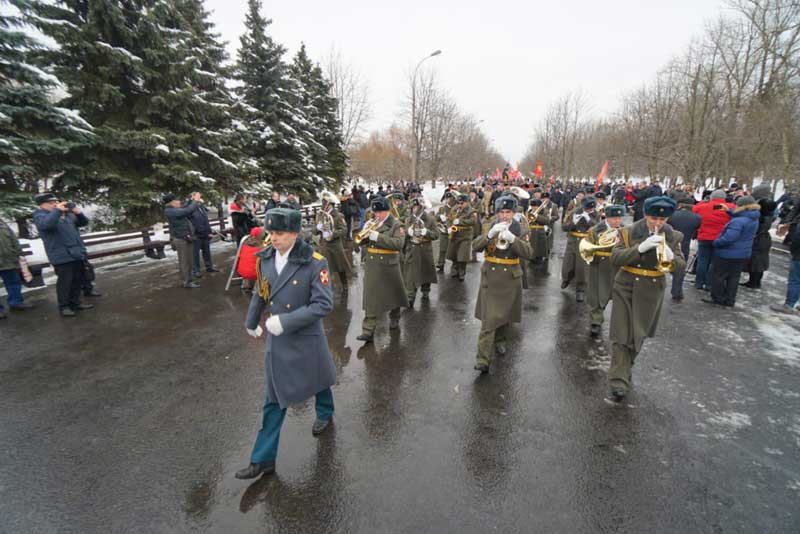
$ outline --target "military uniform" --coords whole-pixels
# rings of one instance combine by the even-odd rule
[[[550,229],[548,233],[547,240],[548,259],[552,252],[554,243],[555,227],[557,221],[559,220],[560,214],[559,206],[554,202],[551,201],[549,211],[550,224],[549,222]]]
[[[569,233],[562,266],[562,289],[567,287],[574,277],[576,284],[576,301],[583,302],[587,277],[587,264],[579,258],[578,246],[580,240],[588,235],[588,230],[599,222],[596,212],[588,213],[583,210],[592,205],[591,197],[583,197],[580,209],[567,212],[563,222],[563,230]],[[579,217],[575,221],[575,216],[585,215],[585,217]]]
[[[466,273],[466,263],[470,261],[472,256],[471,244],[473,240],[473,236],[474,226],[477,225],[477,215],[468,203],[465,208],[456,210],[452,224],[458,229],[454,233],[450,235],[447,253],[447,259],[453,262],[452,275],[463,281]]]
[[[533,261],[546,261],[549,256],[549,236],[552,232],[550,226],[552,222],[551,217],[550,207],[546,205],[539,210],[535,220],[530,226],[531,234],[530,240],[533,252]],[[530,210],[534,211],[541,206],[532,205]]]
[[[412,307],[416,297],[417,288],[421,289],[423,299],[428,299],[431,284],[437,283],[437,275],[433,257],[432,242],[439,237],[435,218],[432,213],[425,212],[423,206],[417,206],[411,210],[406,221],[406,240],[403,261],[403,279],[407,292],[409,306]],[[425,229],[425,235],[416,235],[418,226],[416,210],[422,211],[419,221]]]
[[[263,409],[262,425],[254,444],[249,467],[237,472],[237,478],[253,478],[261,474],[273,472],[282,425],[288,405],[302,402],[314,395],[317,420],[312,431],[316,434],[319,428],[324,429],[333,417],[334,408],[331,388],[336,382],[336,369],[327,341],[322,320],[333,308],[327,260],[298,238],[288,253],[287,261],[278,273],[276,252],[272,245],[257,253],[257,290],[253,294],[244,324],[250,334],[257,338],[263,332],[259,325],[263,311],[268,311],[265,365],[266,399]],[[292,228],[287,231],[300,231],[301,217],[299,212],[278,208],[267,212],[267,230],[287,230],[285,223],[290,217]],[[273,332],[274,325],[278,325],[280,332]]]
[[[364,265],[363,304],[365,315],[362,325],[362,341],[369,341],[373,336],[379,316],[388,311],[390,315],[390,328],[396,328],[400,316],[401,308],[407,306],[408,298],[402,275],[400,256],[405,240],[405,232],[400,222],[391,215],[389,215],[377,229],[379,237],[375,242],[368,238],[363,246],[367,249],[362,260]]]
[[[449,213],[452,211],[452,206],[447,203],[443,203],[436,212],[437,226],[442,225],[445,229],[445,231],[440,231],[439,234],[438,256],[436,264],[436,268],[441,273],[444,269],[445,263],[449,246],[449,234],[447,230],[451,225],[452,220]]]
[[[516,237],[506,250],[501,250],[496,247],[496,238],[489,239],[488,234],[482,234],[473,241],[473,247],[479,251],[484,251],[484,261],[481,267],[481,281],[474,316],[482,322],[478,342],[478,349],[476,369],[482,364],[488,367],[496,347],[501,352],[505,352],[505,342],[509,324],[520,322],[522,314],[522,261],[531,259],[532,251],[529,243],[521,237],[521,228],[518,222],[514,220],[509,229]],[[500,220],[496,215],[490,224],[490,228]]]
[[[614,278],[618,269],[611,261],[611,248],[596,250],[593,255],[593,260],[588,265],[588,283],[586,301],[590,310],[590,323],[593,328],[593,332],[597,332],[604,321],[604,315],[605,309],[610,299]],[[604,221],[592,227],[585,238],[589,243],[598,244],[598,236],[609,229],[608,224]]]
[[[619,270],[615,277],[612,292],[613,303],[610,327],[610,336],[612,344],[612,360],[608,375],[610,388],[618,398],[624,397],[631,384],[631,369],[646,337],[651,337],[655,335],[662,305],[666,282],[666,275],[657,269],[658,261],[655,249],[640,253],[639,247],[651,234],[644,218],[622,230],[620,239],[612,251],[611,261]],[[674,255],[672,266],[673,270],[684,270],[685,262],[681,249],[682,234],[665,224],[661,230]],[[645,211],[654,204],[671,202],[674,210],[674,201],[666,197],[652,197],[645,202]],[[671,216],[671,210],[668,214],[659,216]]]
[[[317,230],[320,236],[318,251],[328,260],[330,271],[337,273],[342,286],[343,291],[347,291],[349,277],[352,269],[344,248],[343,239],[346,235],[347,231],[347,226],[343,215],[332,208],[330,214],[333,218],[334,223],[330,236],[326,239],[320,226],[324,221],[327,216],[324,212],[319,212],[316,218],[317,226]]]

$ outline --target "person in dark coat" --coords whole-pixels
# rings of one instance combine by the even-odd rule
[[[717,239],[713,242],[714,250],[714,260],[712,264],[711,291],[711,299],[701,299],[707,303],[730,307],[734,307],[741,273],[746,262],[751,256],[754,237],[758,228],[758,222],[760,214],[760,207],[750,195],[738,198],[735,210],[729,210],[731,218]]]
[[[17,237],[11,228],[4,222],[0,219],[0,278],[5,286],[9,308],[15,311],[22,311],[32,308],[31,304],[25,303],[21,290],[22,286],[22,282],[19,274],[20,262],[20,258],[23,254],[22,248]],[[0,319],[6,318],[6,314],[3,306],[0,302]]]
[[[681,232],[684,235],[681,243],[681,248],[684,258],[689,258],[690,246],[691,240],[697,238],[697,233],[702,221],[701,216],[692,211],[694,200],[687,196],[678,201],[678,208],[668,220],[668,224],[674,229]],[[685,270],[680,270],[672,273],[672,280],[671,295],[673,300],[679,301],[683,299],[683,283],[685,276]]]
[[[266,211],[279,207],[280,201],[280,196],[277,191],[273,191],[269,200],[266,205]]]
[[[236,478],[249,479],[274,473],[281,429],[288,405],[303,402],[314,395],[316,419],[312,427],[312,435],[317,436],[331,426],[334,412],[333,396],[331,388],[336,382],[336,369],[326,336],[322,319],[334,309],[327,259],[298,237],[302,227],[302,214],[296,210],[279,208],[267,211],[265,229],[271,233],[272,244],[257,254],[257,272],[256,289],[251,300],[245,323],[248,334],[257,338],[264,332],[260,325],[262,314],[268,310],[270,315],[265,324],[267,332],[265,362],[266,399],[263,409],[262,424],[255,441],[248,466],[235,473]]]
[[[644,202],[651,196],[649,188],[647,188],[645,182],[640,182],[637,188],[633,189],[631,192],[634,200],[633,207],[633,217],[634,223],[644,217]]]
[[[770,306],[773,311],[784,314],[798,314],[796,306],[800,297],[800,225],[796,221],[783,231],[787,232],[786,238],[789,245],[791,257],[789,273],[788,274],[786,298],[783,304],[774,304]]]
[[[745,265],[744,272],[750,273],[748,281],[740,285],[752,289],[760,289],[762,279],[764,274],[769,268],[769,260],[772,243],[772,239],[769,231],[775,219],[775,213],[777,205],[774,201],[768,198],[763,198],[757,201],[760,207],[759,225],[754,238],[751,256]]]
[[[197,198],[197,208],[191,213],[191,220],[194,230],[193,253],[193,274],[196,278],[201,276],[200,267],[200,256],[202,251],[203,260],[207,273],[218,272],[220,271],[214,268],[210,248],[211,239],[213,235],[206,207],[203,204],[202,198],[200,192],[195,192],[191,195]]]
[[[165,216],[168,221],[171,240],[173,247],[177,253],[181,279],[184,288],[192,289],[200,287],[192,278],[193,242],[195,233],[191,220],[192,213],[198,209],[199,203],[195,201],[194,194],[192,199],[184,205],[175,195],[167,194],[163,199],[165,207]]]
[[[40,208],[33,213],[33,220],[43,241],[48,258],[57,275],[57,293],[60,312],[63,317],[71,317],[76,315],[76,311],[91,309],[94,305],[81,303],[81,271],[85,268],[86,254],[86,247],[77,228],[88,225],[88,219],[79,208],[65,201],[61,201],[52,193],[43,193],[35,197],[35,201]]]

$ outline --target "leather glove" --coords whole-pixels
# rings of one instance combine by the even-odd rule
[[[440,221],[444,223],[445,223],[447,219],[446,215],[442,214],[440,214],[439,217]]]
[[[246,329],[247,333],[251,336],[255,338],[259,338],[262,334],[263,333],[263,329],[259,326],[257,326],[256,329]]]
[[[316,226],[316,227],[318,231],[322,231],[323,229],[323,223],[318,223]]]
[[[505,240],[509,243],[513,243],[515,241],[516,237],[510,230],[507,229],[500,232],[499,237],[501,240]]]
[[[332,238],[332,233],[328,231],[324,231],[322,234],[323,239],[327,241],[330,241]]]
[[[420,237],[423,237],[427,235],[427,229],[423,227],[420,231]]]
[[[661,242],[664,237],[658,234],[654,234],[649,237],[638,246],[638,251],[642,254],[646,253],[647,251],[655,249]]]
[[[502,232],[502,231],[507,229],[507,225],[503,223],[497,223],[488,231],[488,236],[490,239],[493,238]]]
[[[456,219],[453,220],[453,224],[455,225],[459,225],[460,221],[457,217]]]
[[[280,336],[284,331],[278,315],[271,315],[266,321],[266,325],[267,331],[271,334],[275,336]]]
[[[369,237],[370,241],[376,242],[378,240],[379,236],[380,235],[378,231],[374,230],[373,230],[369,233]]]

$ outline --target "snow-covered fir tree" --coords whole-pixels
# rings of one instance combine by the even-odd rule
[[[315,200],[319,191],[330,186],[332,181],[329,177],[320,174],[313,159],[322,152],[322,146],[317,146],[310,132],[310,123],[299,104],[303,99],[298,86],[283,58],[286,49],[275,42],[267,32],[271,20],[265,19],[261,13],[261,4],[259,0],[249,0],[245,24],[245,33],[241,36],[236,67],[236,77],[242,85],[238,89],[245,112],[244,151],[251,156],[242,170],[253,180],[268,184],[277,191],[293,191],[302,195],[304,201]]]
[[[57,94],[63,91],[61,82],[52,74],[35,65],[36,56],[45,46],[26,31],[18,9],[27,10],[29,2],[25,0],[15,0],[15,8],[7,6],[0,18],[0,209],[4,216],[18,220],[21,235],[27,236],[27,228],[22,221],[36,208],[31,198],[45,187],[68,195],[78,182],[81,168],[81,152],[90,146],[95,136],[90,125],[74,110],[56,105]]]

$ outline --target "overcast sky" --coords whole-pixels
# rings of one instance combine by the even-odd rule
[[[444,86],[451,91],[462,109],[485,121],[481,126],[503,155],[513,163],[522,158],[535,126],[548,104],[565,91],[581,88],[589,95],[594,114],[614,112],[623,93],[651,79],[655,72],[702,31],[705,23],[722,13],[722,0],[573,0],[527,1],[492,0],[480,2],[407,0],[400,2],[356,0],[264,1],[264,15],[274,21],[270,27],[273,38],[287,47],[291,56],[304,41],[311,56],[321,62],[333,45],[349,60],[360,67],[371,88],[373,116],[369,129],[385,128],[398,116],[406,86],[406,74],[417,61],[437,48],[444,52],[426,63],[437,67]],[[218,29],[235,58],[248,0],[205,0]]]

